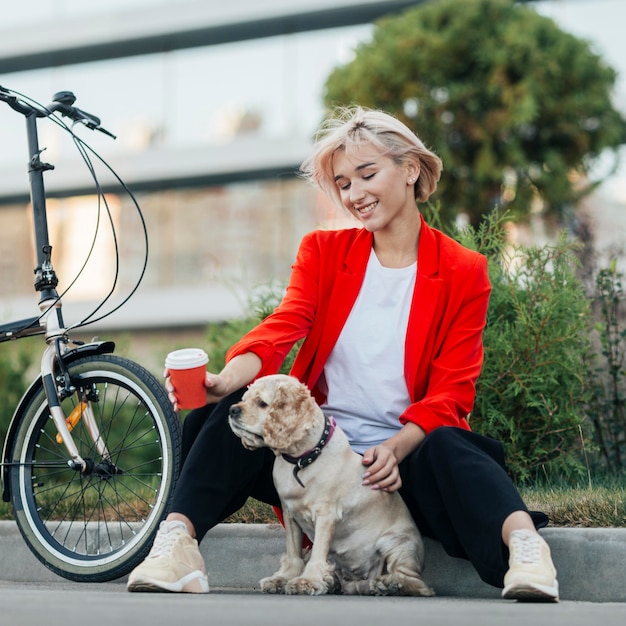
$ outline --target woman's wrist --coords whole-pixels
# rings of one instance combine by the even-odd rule
[[[399,463],[416,450],[427,434],[420,426],[411,422],[407,422],[402,429],[383,444],[391,450]]]
[[[250,352],[238,355],[228,362],[219,374],[223,387],[226,391],[225,396],[249,384],[257,375],[261,369],[262,365],[261,359],[255,354]]]

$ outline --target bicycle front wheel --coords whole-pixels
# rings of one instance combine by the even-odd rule
[[[79,419],[71,433],[82,458],[88,461],[89,468],[85,473],[69,466],[67,452],[52,420],[43,387],[35,393],[21,415],[12,450],[11,497],[15,518],[23,538],[37,558],[51,570],[68,579],[83,582],[102,582],[123,576],[145,557],[150,548],[159,523],[167,511],[179,470],[181,450],[181,426],[162,386],[154,376],[136,363],[114,355],[100,355],[81,358],[69,364],[69,375],[77,393],[61,402],[66,417],[87,396],[99,435],[89,432],[85,419]],[[106,459],[99,451],[107,450]]]

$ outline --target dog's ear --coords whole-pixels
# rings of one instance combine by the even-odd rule
[[[269,447],[279,450],[284,450],[296,444],[310,432],[315,423],[315,418],[311,414],[310,403],[314,401],[307,387],[294,381],[277,383],[268,414],[263,429],[263,439]]]

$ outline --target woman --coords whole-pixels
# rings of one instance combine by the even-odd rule
[[[227,425],[227,411],[253,379],[277,371],[293,344],[305,338],[290,372],[309,386],[324,411],[333,416],[346,433],[354,450],[363,455],[364,487],[400,492],[422,534],[439,540],[450,555],[469,559],[483,580],[502,589],[504,598],[544,601],[558,600],[558,585],[548,546],[535,529],[548,523],[544,514],[529,513],[506,473],[501,444],[470,431],[467,419],[474,401],[475,385],[483,360],[482,336],[490,292],[486,259],[426,225],[415,203],[426,201],[435,190],[443,165],[404,124],[385,113],[357,108],[343,111],[326,121],[311,157],[302,165],[302,173],[360,221],[362,228],[313,232],[303,237],[284,299],[276,311],[234,345],[227,354],[227,364],[219,374],[206,373],[207,406],[189,414],[185,423],[188,451],[174,499],[172,512],[161,526],[149,557],[130,574],[128,590],[208,591],[206,572],[196,543],[212,527],[241,507],[250,496],[275,506],[280,504],[271,479],[273,453],[268,450],[246,451]],[[177,400],[168,378],[167,383],[174,406]]]

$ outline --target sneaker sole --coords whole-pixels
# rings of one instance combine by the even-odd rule
[[[209,585],[207,576],[198,570],[180,579],[179,581],[171,582],[147,578],[127,581],[127,589],[130,592],[145,592],[200,593],[209,593]]]
[[[508,586],[503,589],[502,594],[502,599],[516,600],[522,602],[559,602],[558,589],[558,583],[553,586],[526,584],[527,585],[513,584]]]

